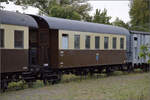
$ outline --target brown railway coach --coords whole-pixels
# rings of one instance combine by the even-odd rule
[[[51,68],[56,68],[63,69],[72,68],[91,67],[105,65],[118,65],[125,64],[126,60],[126,38],[129,34],[128,30],[124,29],[124,28],[108,25],[99,24],[84,22],[56,18],[50,17],[40,16],[36,16],[30,15],[37,21],[39,28],[38,32],[39,46],[39,50],[38,61],[37,61],[40,65],[49,64]]]
[[[28,59],[29,55],[29,33],[34,32],[36,32],[37,28],[37,25],[35,21],[32,17],[18,13],[15,13],[7,11],[0,11],[0,48],[0,73],[4,73],[9,75],[10,77],[13,76],[13,73],[18,72],[18,73],[21,72],[26,71],[29,64],[27,63],[29,63]]]

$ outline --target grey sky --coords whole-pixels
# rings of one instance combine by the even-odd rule
[[[102,11],[105,7],[107,9],[108,13],[109,16],[113,16],[112,17],[111,21],[114,21],[116,17],[118,17],[124,21],[127,22],[131,19],[129,17],[129,13],[130,7],[129,6],[130,2],[128,1],[108,1],[110,0],[105,1],[101,1],[95,0],[97,1],[89,1],[89,2],[93,8],[91,12],[91,14],[94,14],[96,9],[101,9]]]
[[[129,14],[129,12],[128,14],[130,8],[129,7],[130,1],[124,0],[120,1],[122,0],[91,0],[87,2],[90,3],[93,8],[91,12],[89,13],[92,15],[94,14],[96,9],[101,9],[102,11],[105,7],[107,9],[109,17],[110,16],[112,16],[111,22],[112,21],[114,21],[116,17],[118,17],[124,21],[126,22],[130,21]],[[24,12],[30,14],[36,14],[38,13],[38,9],[31,7],[30,6],[27,10],[23,11],[22,8],[23,7],[17,6],[16,6],[12,3],[7,4],[5,3],[0,4],[5,7],[4,10],[14,11],[19,10],[20,12]]]

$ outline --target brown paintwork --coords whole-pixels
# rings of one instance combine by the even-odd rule
[[[32,17],[34,17],[34,18],[38,24],[38,28],[37,43],[38,41],[37,48],[37,57],[38,57],[37,61],[39,65],[44,65],[42,64],[48,63],[48,52],[49,48],[50,40],[49,36],[50,38],[49,32],[50,34],[48,25],[45,20],[39,17],[33,15]]]
[[[49,61],[50,66],[56,67],[57,65],[58,67],[58,30],[53,29],[49,29],[49,27],[47,23],[44,19],[41,18],[36,16],[31,16],[34,17],[37,22],[39,27],[38,30],[38,34],[37,38],[38,44],[37,49],[38,47],[38,64],[40,65],[47,64]]]
[[[2,71],[2,57],[1,54],[2,56],[1,50],[0,48],[0,74]]]
[[[124,50],[60,50],[59,53],[59,67],[62,68],[67,68],[84,67],[90,66],[103,65],[110,65],[123,64],[126,59],[126,51]],[[98,60],[96,60],[96,55],[99,54]],[[65,52],[63,53],[60,52]]]
[[[28,50],[26,49],[0,49],[1,51],[1,67],[0,65],[1,71],[2,73],[7,72],[13,72],[26,71],[22,69],[24,68],[22,67],[28,67]]]
[[[124,50],[58,50],[59,46],[58,39],[58,30],[50,29],[47,22],[43,19],[39,17],[35,16],[31,16],[34,17],[37,22],[39,27],[38,32],[38,39],[37,37],[38,45],[38,62],[41,66],[42,65],[49,62],[50,65],[49,66],[53,68],[71,68],[92,66],[99,65],[110,65],[119,64],[123,64],[126,58],[126,51]],[[99,58],[97,62],[96,58],[96,54],[99,53]],[[64,52],[62,55],[61,52]]]
[[[58,44],[58,30],[50,30],[50,44],[49,55],[50,59],[49,57],[50,61],[50,66],[57,67],[58,65],[58,47],[59,49]]]

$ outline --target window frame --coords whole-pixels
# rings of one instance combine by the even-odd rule
[[[69,49],[69,34],[65,33],[63,33],[62,36],[62,41],[61,39],[62,45],[62,49],[68,49]],[[64,48],[63,45],[63,37],[67,37],[67,48],[66,47]]]
[[[117,37],[112,37],[112,49],[117,49]],[[113,43],[115,42],[115,44]],[[115,38],[115,41],[114,40]],[[114,46],[115,46],[115,47],[114,48]]]
[[[14,30],[14,48],[24,48],[24,30]],[[17,34],[22,34],[22,40],[21,39],[22,43],[21,43],[22,45],[21,46],[18,46],[16,45],[16,42],[18,42],[18,41],[16,41],[15,37],[16,38],[16,35],[17,33],[16,32],[22,32]],[[20,41],[19,41],[20,42]]]
[[[80,35],[78,35],[76,34],[74,35],[74,49],[80,49]],[[76,42],[76,39],[77,39],[77,42]],[[76,45],[77,43],[78,45]],[[77,39],[78,38],[78,39]],[[79,39],[79,40],[78,40]]]
[[[120,49],[124,50],[122,49],[124,49],[125,42],[124,44],[125,40],[122,36],[120,39]],[[121,41],[122,38],[123,41]],[[123,44],[122,45],[122,43],[123,43]]]
[[[0,38],[0,42],[3,41],[0,45],[0,48],[4,48],[5,46],[5,29],[1,28],[0,27],[0,31],[2,31],[2,34],[1,34],[3,38]]]
[[[100,36],[95,36],[95,49],[100,49]],[[98,39],[98,42],[96,41],[96,39]],[[99,46],[97,47],[97,46]],[[98,43],[98,44],[97,44]]]
[[[104,49],[107,50],[109,49],[109,38],[110,37],[106,36],[104,38]],[[107,49],[105,46],[106,43],[105,42],[106,37],[108,39],[107,42]]]
[[[91,48],[91,44],[89,43],[91,43],[91,39],[90,35],[86,35],[85,38],[85,49],[90,49]]]

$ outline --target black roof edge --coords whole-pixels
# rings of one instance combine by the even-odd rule
[[[130,33],[133,34],[139,34],[150,35],[150,32],[137,31],[134,31],[130,30]]]

